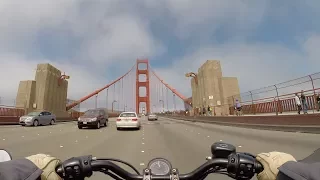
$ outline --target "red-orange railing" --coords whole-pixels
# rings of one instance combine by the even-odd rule
[[[0,116],[5,116],[18,117],[23,116],[25,113],[24,109],[19,109],[11,107],[0,107]]]

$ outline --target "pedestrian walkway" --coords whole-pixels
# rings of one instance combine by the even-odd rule
[[[249,114],[245,114],[241,116],[274,116],[277,114],[274,112],[272,113],[265,113]],[[298,115],[298,113],[294,111],[290,112],[277,113],[279,114],[277,115]],[[315,110],[313,111],[314,110],[310,110],[309,109],[308,114],[320,114],[320,112],[319,112]],[[303,112],[301,112],[301,115],[303,115]],[[232,116],[237,116],[235,115],[229,115]]]

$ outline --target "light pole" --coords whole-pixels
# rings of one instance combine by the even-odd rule
[[[112,103],[112,113],[114,110],[114,103],[118,101],[114,100]]]
[[[162,102],[162,112],[164,112],[164,101],[163,100],[159,100],[159,102]]]
[[[153,111],[152,109],[153,112],[151,113],[155,113],[156,106],[154,104],[153,106]]]
[[[194,82],[197,88],[198,84],[198,74],[193,72],[188,72],[190,73],[186,73],[185,76],[186,77],[190,77],[194,79]],[[192,97],[193,106],[195,103],[196,105],[198,101],[200,104],[200,92],[199,94],[198,89],[195,94],[192,94],[196,97]],[[192,108],[193,110],[193,107]]]
[[[95,109],[97,109],[97,102],[98,94],[96,94],[95,99]]]

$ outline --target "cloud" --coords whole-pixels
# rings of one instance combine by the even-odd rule
[[[159,40],[152,36],[147,19],[139,16],[135,9],[120,2],[110,1],[67,1],[32,0],[27,2],[23,2],[15,0],[6,0],[0,2],[0,10],[1,14],[0,21],[0,35],[1,77],[5,77],[6,74],[10,74],[12,78],[1,82],[6,87],[1,89],[0,96],[7,99],[15,99],[19,81],[26,79],[34,79],[34,70],[37,63],[50,63],[70,75],[68,96],[72,99],[78,99],[87,95],[95,90],[104,86],[127,71],[135,62],[136,58],[143,57],[151,57],[160,53],[164,53],[165,49]],[[101,95],[101,101],[105,100],[105,91]],[[93,97],[89,101],[93,101]],[[92,102],[88,103],[92,106]]]
[[[134,64],[137,58],[149,58],[151,64],[162,63],[162,67],[152,66],[163,79],[186,97],[191,96],[190,79],[184,77],[185,72],[196,71],[198,67],[208,59],[214,59],[221,60],[224,76],[238,76],[241,90],[245,91],[280,82],[317,71],[319,54],[317,48],[320,42],[319,38],[318,25],[304,24],[298,27],[290,25],[287,30],[294,30],[288,39],[297,41],[297,47],[287,42],[281,41],[281,37],[272,34],[273,41],[263,37],[264,31],[257,35],[256,31],[264,27],[273,27],[269,21],[286,26],[285,22],[299,22],[297,16],[293,16],[292,12],[296,12],[305,19],[314,17],[319,7],[318,1],[313,1],[290,3],[289,7],[265,0],[259,2],[224,0],[205,0],[201,1],[181,0],[174,1],[168,0],[158,1],[154,0],[134,1],[94,0],[90,1],[80,0],[55,0],[31,0],[27,1],[9,0],[2,0],[0,4],[0,50],[2,77],[9,73],[11,77],[10,82],[15,82],[0,89],[0,96],[15,99],[18,82],[24,78],[33,79],[34,73],[31,69],[35,68],[37,63],[51,63],[71,76],[68,96],[73,99],[78,99],[99,88],[126,72]],[[98,95],[99,104],[106,105],[106,91]],[[134,105],[134,95],[131,89],[127,88],[132,100],[130,104]],[[94,97],[87,102],[87,106],[94,106]],[[307,14],[301,7],[313,7]],[[116,95],[117,89],[115,93],[109,91],[110,101]],[[177,45],[181,51],[167,48]],[[171,99],[169,104],[173,108],[173,98],[167,98]],[[10,80],[4,79],[2,84],[6,84]],[[173,62],[164,62],[163,59],[169,59]],[[253,34],[262,38],[254,39]]]
[[[213,1],[211,0],[195,1],[189,0],[173,1],[167,0],[166,5],[173,18],[176,24],[175,29],[175,33],[181,38],[187,38],[194,37],[195,33],[199,36],[209,36],[215,33],[219,28],[224,27],[230,31],[234,32],[241,33],[240,31],[249,30],[255,27],[262,21],[267,2],[265,0],[257,2],[225,0],[217,0]]]
[[[318,35],[313,35],[308,37],[305,41],[300,44],[302,51],[300,52],[288,48],[280,44],[270,43],[226,43],[228,44],[201,47],[187,54],[183,57],[174,60],[174,64],[169,68],[159,68],[155,71],[170,84],[174,85],[182,94],[191,95],[190,80],[183,75],[188,72],[197,72],[199,67],[207,60],[220,60],[222,65],[223,76],[230,76],[237,77],[240,85],[241,92],[257,89],[286,81],[307,75],[319,71],[316,67],[320,67],[320,62],[318,58],[320,54],[317,49],[320,39]],[[287,87],[285,91],[289,92],[293,92],[294,87]],[[309,84],[307,88],[310,89]]]

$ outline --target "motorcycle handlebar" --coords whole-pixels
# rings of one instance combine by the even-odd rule
[[[177,177],[176,179],[186,180],[195,179],[202,179],[211,173],[219,172],[219,170],[223,169],[227,169],[227,175],[235,179],[251,179],[255,174],[263,171],[263,167],[261,163],[257,161],[254,157],[245,153],[232,153],[226,158],[214,158],[209,160],[193,171],[189,173],[185,174],[179,174],[178,169],[172,169],[169,175],[159,176],[161,175],[151,175],[150,169],[146,169],[143,171],[143,175],[137,174],[133,174],[127,171],[116,164],[108,160],[95,160],[90,156],[86,156],[76,157],[69,159],[65,161],[61,164],[56,167],[56,171],[58,175],[65,179],[83,179],[91,176],[93,171],[102,172],[109,175],[115,179],[119,179],[142,180],[146,179],[169,180],[173,177]],[[110,171],[118,176],[112,175],[109,171]]]

